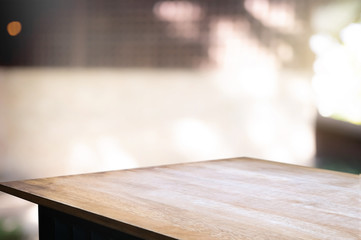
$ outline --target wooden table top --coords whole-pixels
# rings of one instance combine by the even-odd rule
[[[0,190],[38,204],[70,214],[146,239],[223,239],[338,239],[361,239],[360,231],[361,223],[360,177],[356,175],[245,158],[228,159],[124,170],[2,183]]]

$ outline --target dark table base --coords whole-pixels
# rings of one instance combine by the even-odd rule
[[[128,240],[139,240],[140,238],[135,237],[103,226],[71,215],[67,214],[45,207],[39,205],[39,239],[42,240],[113,240],[117,239]]]

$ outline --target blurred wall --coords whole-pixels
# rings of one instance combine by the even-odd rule
[[[13,179],[152,165],[156,164],[232,157],[245,155],[280,161],[310,165],[314,150],[313,129],[313,98],[310,87],[310,70],[312,55],[308,45],[311,29],[309,16],[313,5],[310,1],[228,0],[219,4],[218,0],[178,1],[157,0],[147,1],[107,1],[91,0],[53,2],[14,0],[1,2],[0,24],[7,25],[7,31],[0,31],[0,36],[5,46],[0,52],[0,71],[2,124],[0,133],[2,142],[0,179]]]
[[[227,72],[217,71],[198,71],[135,69],[127,69],[5,69],[1,70],[1,80],[2,98],[0,108],[2,112],[2,129],[1,134],[2,152],[0,176],[5,179],[29,178],[144,166],[160,164],[244,156],[256,157],[311,166],[314,149],[313,129],[314,111],[309,85],[302,76],[276,72],[270,68],[266,76],[259,76],[260,69],[248,67],[248,75],[236,81]],[[258,85],[248,84],[248,79],[258,75]]]

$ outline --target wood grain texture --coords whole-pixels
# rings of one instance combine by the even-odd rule
[[[361,223],[360,177],[355,175],[246,158],[238,158],[212,161],[189,163],[146,168],[115,171],[69,176],[2,183],[0,190],[44,206],[68,213],[145,239],[223,239],[361,239],[360,231]]]

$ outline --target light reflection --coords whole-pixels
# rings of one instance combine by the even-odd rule
[[[154,6],[153,11],[156,16],[160,19],[165,21],[174,22],[178,22],[195,21],[199,20],[202,16],[202,10],[200,6],[193,2],[187,1],[160,1],[162,2],[157,2]]]
[[[340,35],[342,42],[339,42],[334,38],[329,35],[321,34],[314,35],[310,40],[311,49],[316,53],[317,57],[314,63],[315,76],[313,78],[312,84],[316,94],[319,112],[322,116],[340,118],[351,122],[361,124],[361,48],[359,43],[361,42],[361,24],[354,23],[345,28]]]
[[[269,0],[245,0],[244,5],[247,11],[251,14],[264,25],[270,27],[278,29],[287,32],[296,32],[300,30],[300,26],[298,22],[297,24],[296,17],[295,8],[290,1],[280,1],[272,2]]]
[[[355,58],[354,62],[352,63],[357,64],[357,66],[355,66],[358,71],[361,71],[361,23],[355,24],[357,23],[352,23],[345,28],[341,31],[340,36],[348,53],[352,55],[351,57]]]
[[[248,23],[225,18],[221,18],[213,21],[211,25],[211,43],[209,52],[210,56],[215,64],[218,71],[218,76],[223,80],[218,82],[218,88],[222,90],[229,96],[237,96],[241,95],[251,97],[271,97],[276,95],[278,86],[277,75],[279,65],[275,55],[259,44],[257,39],[255,39],[250,36]]]
[[[275,124],[278,124],[280,119],[277,119],[275,112],[279,112],[274,105],[270,104],[263,103],[253,104],[250,111],[247,126],[246,132],[250,140],[251,141],[260,146],[267,146],[271,144],[277,136],[277,132],[278,126]]]
[[[199,36],[200,32],[199,27],[197,23],[203,16],[203,11],[201,7],[197,3],[188,1],[160,1],[155,4],[153,8],[153,13],[158,19],[167,23],[166,28],[167,34],[171,37],[177,38],[181,38],[184,40],[197,40]]]
[[[119,142],[115,138],[111,137],[101,137],[97,142],[97,149],[99,154],[100,160],[101,158],[100,166],[97,166],[97,169],[101,169],[101,171],[113,170],[118,169],[126,169],[133,168],[137,167],[136,161],[134,160],[132,156],[122,149]]]
[[[92,172],[96,165],[97,165],[97,161],[95,157],[95,154],[92,148],[88,145],[82,142],[75,142],[71,144],[71,153],[69,159],[69,164],[68,168],[67,168],[70,174],[73,174],[81,172]]]
[[[276,52],[280,59],[284,61],[285,62],[290,62],[294,57],[294,52],[292,48],[289,44],[282,42],[281,42],[277,44],[276,48]]]
[[[29,232],[35,232],[38,226],[38,206],[34,204],[33,204],[25,211],[24,215],[25,214],[23,221],[24,221],[23,225],[26,231]],[[35,236],[35,233],[34,234]]]
[[[116,138],[110,137],[101,137],[97,139],[95,144],[86,143],[81,141],[73,142],[70,147],[71,147],[68,170],[71,173],[104,171],[133,168],[137,167],[136,161],[125,151],[121,147],[119,143]]]
[[[223,158],[226,156],[232,156],[231,151],[224,144],[221,140],[219,135],[209,126],[206,123],[196,119],[189,118],[185,118],[178,121],[173,125],[174,142],[179,152],[184,155],[189,159],[194,159],[203,160],[210,159]]]
[[[293,158],[297,159],[301,159],[300,160],[299,164],[307,166],[311,166],[313,165],[312,160],[313,162],[312,157],[315,153],[316,149],[315,148],[315,144],[314,129],[309,126],[306,122],[299,124],[297,128],[297,131],[294,131],[294,132],[290,138],[289,143],[290,152],[292,152],[293,156]],[[306,153],[309,154],[309,158],[304,157]]]

